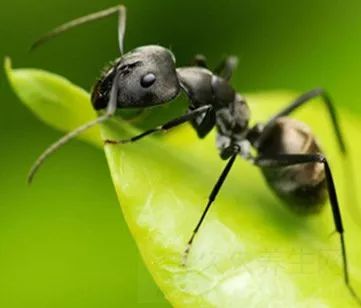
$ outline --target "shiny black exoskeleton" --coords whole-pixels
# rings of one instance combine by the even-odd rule
[[[110,99],[111,87],[116,74],[118,74],[117,85],[119,90],[117,94],[117,108],[144,108],[165,103],[171,101],[183,90],[189,98],[190,103],[188,112],[189,120],[200,138],[205,137],[216,125],[219,135],[219,145],[221,150],[228,147],[233,143],[243,141],[248,127],[249,109],[244,99],[235,91],[224,77],[215,74],[203,67],[196,66],[176,68],[174,55],[166,48],[154,45],[140,47],[127,53],[115,62],[113,66],[106,70],[94,87],[92,93],[92,103],[96,110],[105,109]],[[231,63],[235,59],[232,57],[226,60]],[[230,72],[220,71],[220,75],[224,75]],[[144,79],[149,79],[148,83],[144,83]]]
[[[360,299],[351,286],[349,278],[343,225],[335,187],[330,167],[311,131],[305,124],[289,118],[288,115],[317,96],[321,97],[329,112],[341,152],[346,153],[345,147],[333,105],[326,92],[321,89],[315,89],[300,96],[266,122],[249,127],[250,111],[245,98],[235,91],[229,82],[237,62],[235,57],[229,57],[214,71],[208,70],[204,56],[196,56],[195,66],[176,68],[174,54],[169,50],[156,44],[137,48],[124,54],[107,69],[95,85],[92,92],[92,105],[97,110],[104,110],[104,114],[95,120],[86,124],[71,132],[49,147],[34,164],[29,176],[30,182],[37,170],[47,157],[70,139],[92,126],[108,120],[118,108],[146,108],[172,101],[182,90],[189,97],[189,106],[186,113],[157,127],[148,130],[129,139],[117,141],[105,140],[109,144],[115,144],[133,142],[159,131],[165,131],[189,121],[200,138],[204,138],[214,127],[217,131],[217,145],[222,159],[227,160],[226,165],[212,190],[206,207],[186,247],[183,262],[185,263],[195,236],[232,167],[236,157],[240,156],[261,169],[268,184],[279,197],[286,201],[290,208],[299,213],[307,214],[319,211],[328,196],[330,202],[336,230],[339,234],[343,264],[344,280],[350,292],[360,304]],[[119,47],[123,54],[123,39],[125,31],[125,7],[118,6],[80,18],[63,25],[48,33],[34,44],[34,47],[69,29],[84,23],[108,16],[114,13],[119,13]]]

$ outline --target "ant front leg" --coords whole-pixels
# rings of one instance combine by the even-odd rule
[[[193,117],[190,121],[190,122],[192,126],[196,132],[199,138],[203,138],[208,135],[209,132],[214,128],[216,121],[216,114],[214,109],[211,109],[205,113],[199,114]],[[189,113],[192,113],[193,111],[199,109],[191,105],[188,110]]]
[[[336,232],[339,234],[343,267],[343,274],[345,283],[349,291],[359,304],[361,304],[361,299],[354,290],[350,283],[349,276],[345,241],[344,238],[344,231],[341,213],[339,205],[335,186],[331,170],[326,158],[320,154],[279,154],[271,157],[261,156],[254,160],[254,164],[263,168],[274,168],[290,166],[299,164],[314,163],[322,163],[324,167],[327,185],[327,189],[332,211],[334,223],[336,228]]]
[[[262,143],[267,137],[269,132],[278,118],[283,117],[288,115],[306,103],[317,97],[321,97],[323,101],[326,106],[331,119],[339,146],[340,150],[344,155],[346,152],[346,148],[344,140],[341,131],[336,111],[333,103],[328,94],[323,88],[317,88],[305,93],[297,98],[290,104],[278,113],[271,118],[264,126],[262,135],[258,139],[255,144],[256,147]]]
[[[211,105],[207,105],[200,107],[191,111],[188,113],[177,118],[171,120],[165,123],[164,124],[148,130],[140,134],[127,139],[117,141],[113,140],[105,140],[105,144],[122,144],[134,142],[139,140],[151,134],[162,131],[167,131],[182,124],[190,121],[200,115],[205,113],[209,111],[213,108]]]

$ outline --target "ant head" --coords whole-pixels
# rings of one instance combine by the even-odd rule
[[[106,107],[109,100],[109,96],[115,76],[118,74],[117,83],[118,90],[117,101],[118,108],[128,108],[149,107],[167,102],[175,98],[179,92],[180,87],[176,72],[174,55],[167,49],[160,46],[151,45],[137,48],[132,51],[127,53],[117,60],[114,65],[107,70],[96,84],[92,92],[92,101],[94,108],[98,110]]]

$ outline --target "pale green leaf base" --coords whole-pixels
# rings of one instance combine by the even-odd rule
[[[181,257],[187,241],[200,216],[208,195],[225,163],[219,159],[214,143],[214,133],[203,140],[198,140],[190,126],[186,125],[165,135],[148,138],[134,144],[119,146],[106,146],[105,150],[113,180],[125,218],[147,266],[168,300],[177,307],[358,307],[343,283],[338,236],[331,234],[334,229],[331,213],[328,203],[321,214],[310,217],[295,216],[271,193],[258,170],[239,158],[195,242],[186,267],[181,266]],[[358,209],[350,192],[351,175],[344,176],[346,171],[354,170],[357,188],[360,176],[355,173],[361,170],[361,162],[351,159],[361,157],[361,147],[357,144],[361,128],[359,120],[345,113],[341,114],[342,125],[352,156],[348,161],[355,164],[353,168],[343,162],[337,150],[328,116],[320,103],[314,102],[297,113],[297,117],[309,123],[317,134],[332,166],[340,199],[346,232],[346,237],[352,282],[356,290],[361,294],[361,248],[358,241],[361,222]],[[8,62],[7,71],[10,80],[17,94],[41,119],[60,130],[67,131],[94,116],[87,94],[58,76],[37,70],[11,70]],[[248,95],[247,99],[253,112],[254,119],[264,120],[296,96],[291,93],[276,91],[267,93]],[[137,129],[119,118],[115,118],[101,128],[103,138],[117,139],[137,133]],[[94,130],[85,140],[99,146],[103,144]],[[56,115],[63,109],[62,118]]]

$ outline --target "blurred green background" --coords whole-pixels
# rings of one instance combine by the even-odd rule
[[[169,306],[145,269],[123,219],[111,182],[103,153],[89,146],[76,141],[68,145],[49,161],[30,189],[24,182],[29,167],[36,156],[61,134],[39,122],[20,102],[10,89],[3,73],[0,76],[1,112],[0,119],[0,307],[165,307]],[[329,90],[338,107],[361,114],[361,98],[358,92],[361,68],[361,1],[307,0],[303,1],[265,0],[191,1],[135,0],[125,2],[128,8],[126,48],[131,49],[140,45],[155,43],[170,47],[176,55],[179,66],[188,64],[195,53],[203,53],[208,57],[211,65],[216,65],[224,55],[234,54],[240,57],[240,64],[232,82],[240,92],[251,92],[272,89],[288,89],[304,91],[320,85]],[[118,56],[116,36],[116,18],[85,26],[59,38],[31,54],[27,53],[28,47],[40,34],[65,21],[119,3],[113,0],[95,1],[76,0],[33,1],[15,0],[3,2],[0,12],[1,58],[5,55],[11,56],[15,67],[39,67],[63,75],[86,89],[90,88],[104,64]]]

